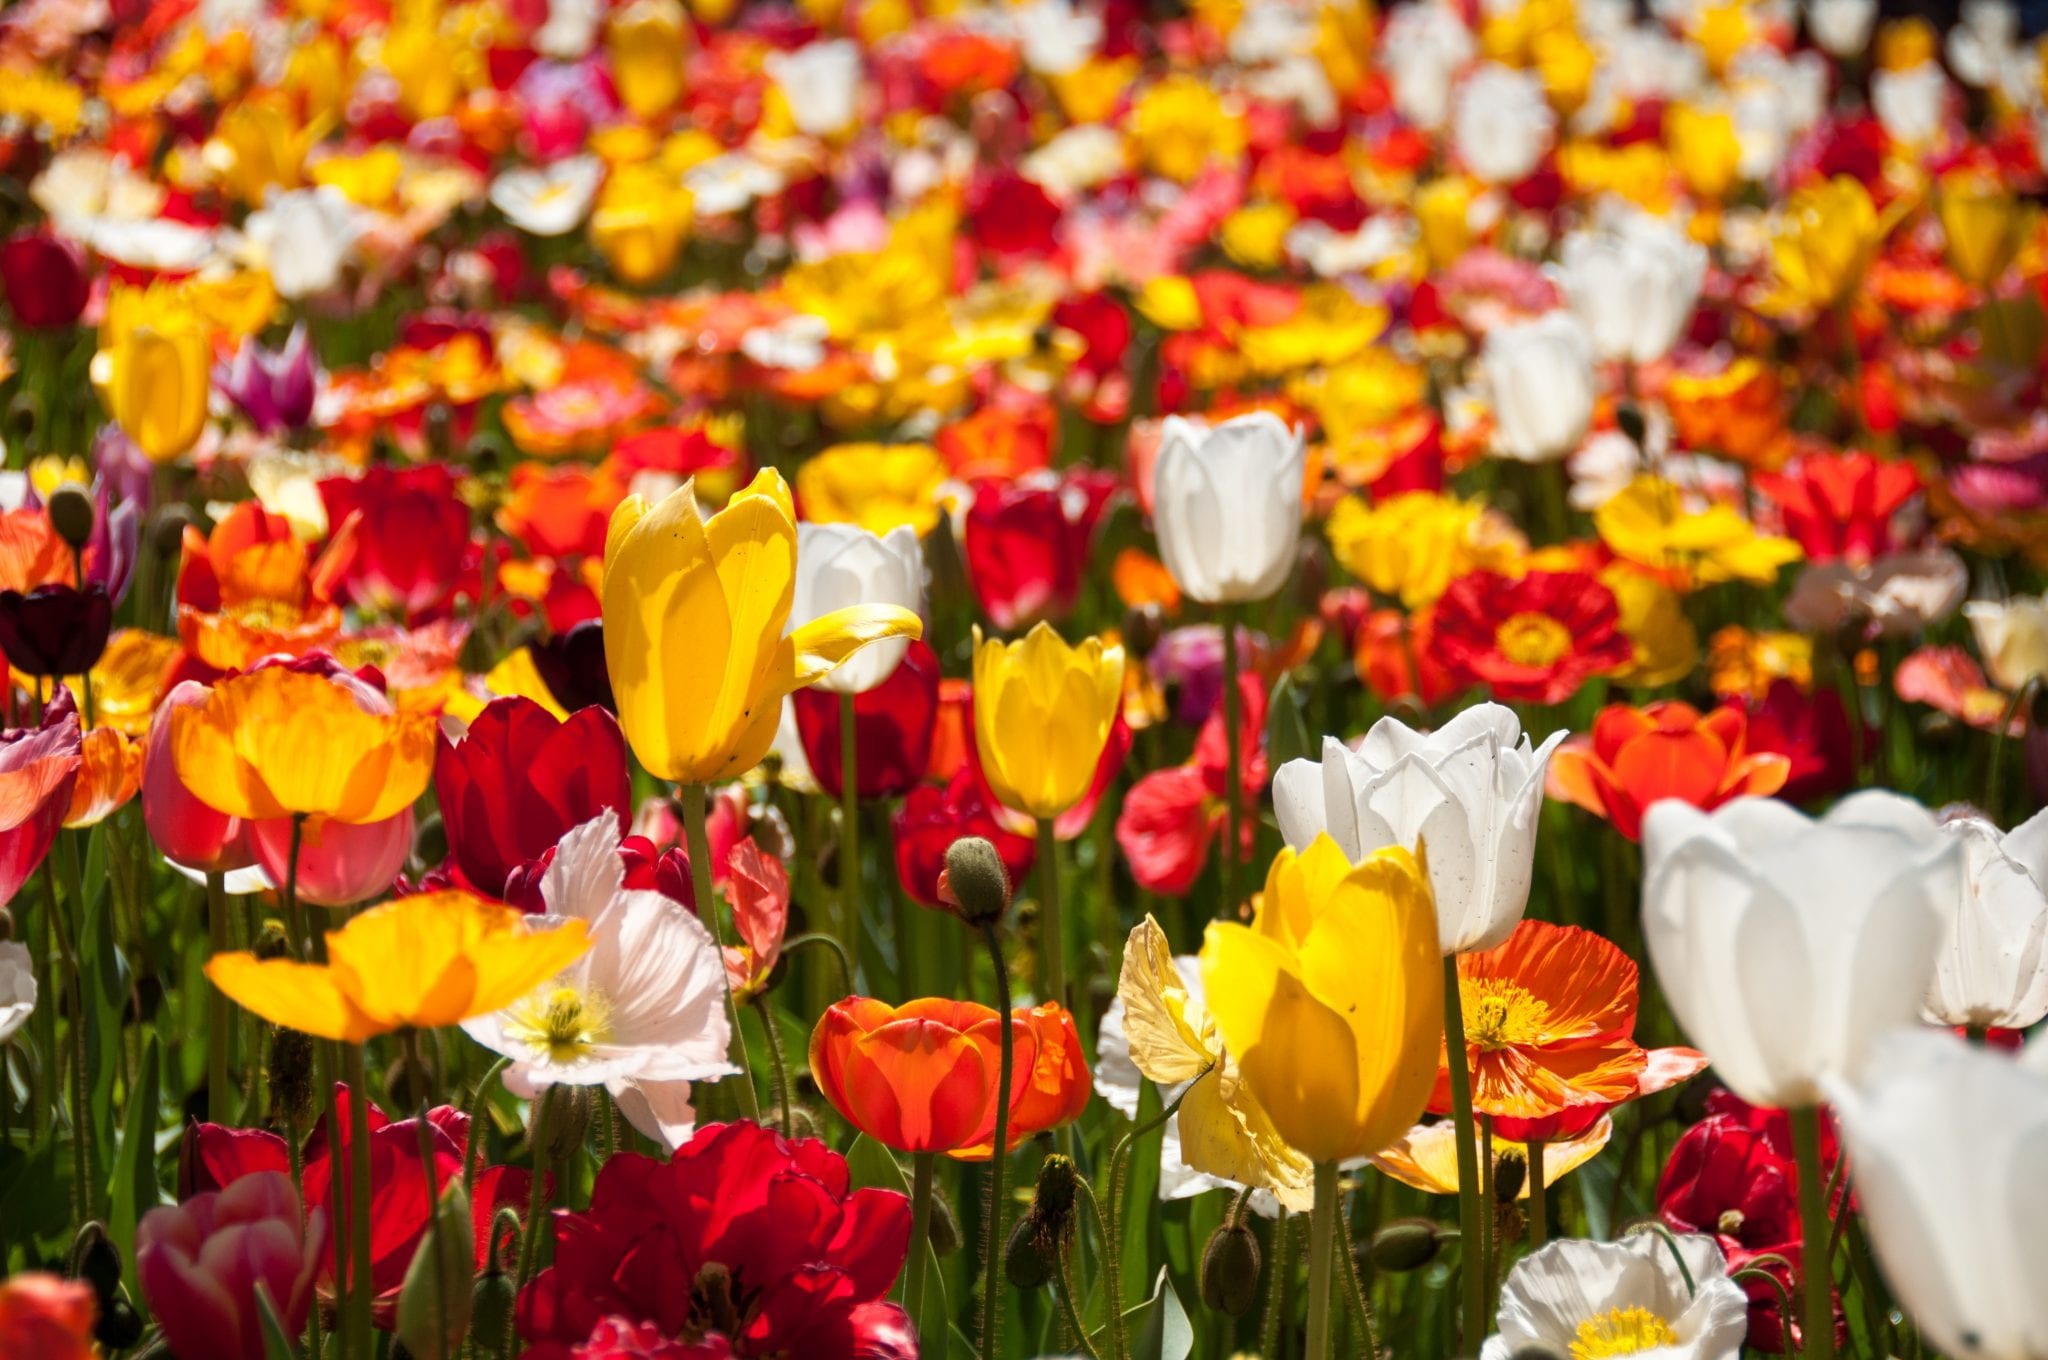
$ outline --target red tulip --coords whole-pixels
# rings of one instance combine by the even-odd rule
[[[443,465],[431,464],[396,470],[384,465],[374,465],[357,478],[333,478],[320,482],[321,496],[338,537],[345,523],[358,514],[354,549],[341,568],[341,582],[350,601],[412,620],[443,608],[453,598],[471,542],[469,509],[455,496],[455,474]]]
[[[81,1281],[67,1280],[41,1271],[30,1271],[0,1281],[0,1355],[30,1357],[36,1360],[93,1360],[100,1354],[93,1337],[97,1309],[93,1287]]]
[[[154,713],[145,743],[141,799],[146,830],[160,851],[173,862],[193,871],[222,873],[248,866],[254,859],[245,823],[204,804],[178,777],[170,746],[171,716],[177,709],[204,705],[211,687],[189,679],[173,687]]]
[[[44,232],[22,232],[0,245],[0,281],[17,322],[30,329],[39,330],[68,326],[76,322],[85,308],[91,289],[84,252],[73,242]]]
[[[328,1223],[325,1208],[305,1216],[289,1176],[274,1171],[243,1176],[221,1191],[198,1194],[180,1206],[152,1208],[137,1230],[136,1266],[138,1282],[170,1345],[180,1354],[231,1360],[263,1360],[267,1353],[256,1294],[263,1287],[287,1336],[301,1333],[314,1302],[316,1280],[327,1255]]]
[[[0,731],[0,906],[10,901],[47,855],[68,811],[82,759],[82,733],[69,689],[59,686],[56,699],[46,707],[40,726]]]
[[[857,792],[863,801],[902,795],[925,776],[937,715],[940,676],[937,655],[923,641],[913,641],[895,671],[878,687],[854,696]],[[842,791],[840,696],[820,689],[801,689],[792,695],[800,738],[813,775],[826,794],[837,799]]]
[[[349,906],[383,893],[395,880],[410,853],[415,827],[414,814],[409,807],[389,819],[356,825],[330,820],[303,828],[296,869],[295,895],[302,903],[333,908]],[[248,823],[248,839],[257,861],[273,884],[284,884],[291,869],[291,819],[281,818]]]
[[[946,908],[938,893],[938,882],[949,846],[963,836],[980,836],[993,842],[1014,884],[1028,876],[1035,862],[1036,844],[1032,837],[1013,833],[997,820],[983,790],[977,772],[970,768],[957,773],[945,787],[923,784],[909,791],[894,820],[897,870],[905,891],[919,904],[939,911]]]
[[[1051,486],[1039,479],[1009,483],[988,480],[977,483],[962,537],[969,579],[985,612],[1000,629],[1013,630],[1036,621],[1062,618],[1078,600],[1096,524],[1117,484],[1106,473],[1072,472]]]
[[[1190,890],[1206,863],[1212,841],[1224,831],[1228,818],[1227,736],[1222,705],[1214,705],[1203,725],[1193,758],[1185,764],[1145,775],[1129,790],[1114,831],[1137,884],[1144,890],[1178,896]],[[1268,695],[1256,676],[1240,675],[1243,746],[1240,763],[1240,859],[1251,855],[1257,824],[1257,812],[1268,774],[1263,740]]]

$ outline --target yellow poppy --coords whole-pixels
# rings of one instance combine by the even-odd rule
[[[1404,606],[1413,610],[1435,602],[1455,578],[1477,570],[1512,571],[1527,549],[1511,521],[1480,503],[1426,490],[1399,494],[1368,504],[1360,497],[1348,496],[1334,507],[1325,527],[1333,554],[1343,567],[1379,593],[1398,597]]]
[[[921,635],[919,616],[898,606],[864,605],[836,610],[785,635],[796,577],[797,537],[790,491],[778,473],[766,468],[721,511],[704,520],[690,482],[651,507],[641,495],[630,496],[613,513],[607,538],[601,594],[605,651],[621,724],[641,764],[658,777],[675,783],[701,783],[742,774],[761,761],[773,742],[785,696],[816,681],[871,641]]]
[[[1054,818],[1080,801],[1089,789],[1111,731],[1123,691],[1125,650],[1094,636],[1073,647],[1042,621],[1019,643],[984,637],[976,627],[973,677],[976,749],[989,787],[1003,805],[1042,819]]]
[[[1325,832],[1300,854],[1285,848],[1273,863],[1250,926],[1220,921],[1208,925],[1201,957],[1207,1005],[1244,1078],[1283,1139],[1315,1164],[1376,1153],[1398,1139],[1419,1118],[1433,1089],[1443,1004],[1443,971],[1435,906],[1426,872],[1407,850],[1389,846],[1355,865]]]
[[[931,445],[919,443],[856,443],[831,446],[804,462],[797,472],[796,485],[806,520],[816,523],[851,523],[879,535],[901,525],[909,525],[921,538],[938,524],[942,511],[938,493],[947,476],[946,462]]]
[[[405,897],[364,912],[326,936],[328,963],[314,964],[285,959],[260,960],[246,950],[216,955],[206,966],[207,977],[237,1004],[270,1022],[319,1037],[353,1043],[406,1028],[439,1028],[508,1006],[579,958],[589,947],[586,923],[574,918],[546,931],[532,928],[526,915],[458,890]]]
[[[1698,511],[1685,507],[1680,490],[1652,474],[1643,474],[1602,505],[1593,516],[1601,540],[1618,556],[1644,567],[1674,573],[1682,586],[1740,580],[1769,585],[1783,566],[1802,559],[1802,550],[1791,539],[1761,534],[1731,505],[1714,504]]]
[[[68,828],[88,827],[99,823],[134,797],[140,786],[144,744],[111,727],[102,726],[87,730],[83,736],[78,776],[63,825]]]
[[[1882,241],[1901,213],[1897,205],[1881,214],[1861,181],[1839,174],[1826,181],[1796,189],[1786,201],[1769,244],[1777,285],[1776,299],[1781,306],[1825,309],[1844,301],[1861,280]]]
[[[1433,1195],[1458,1195],[1460,1187],[1457,1166],[1455,1123],[1445,1120],[1411,1129],[1403,1138],[1370,1157],[1375,1167],[1406,1185]],[[1575,1137],[1553,1141],[1545,1145],[1544,1182],[1547,1188],[1597,1155],[1612,1138],[1612,1119],[1603,1116],[1594,1126]],[[1496,1161],[1509,1160],[1527,1163],[1527,1145],[1495,1137],[1492,1146]],[[1531,1186],[1525,1175],[1517,1198],[1528,1199]]]

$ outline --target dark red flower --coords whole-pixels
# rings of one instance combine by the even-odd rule
[[[1145,890],[1177,896],[1190,890],[1205,866],[1211,844],[1227,825],[1228,760],[1223,707],[1218,703],[1203,724],[1192,759],[1185,764],[1145,775],[1128,791],[1114,831],[1137,884]],[[1239,675],[1242,704],[1239,813],[1240,859],[1247,858],[1253,849],[1259,804],[1267,778],[1264,738],[1267,694],[1256,676]]]
[[[1555,705],[1572,695],[1586,679],[1625,666],[1633,657],[1633,644],[1619,629],[1619,610],[1614,594],[1590,573],[1533,571],[1517,579],[1478,571],[1453,581],[1433,610],[1429,651],[1460,687],[1484,683],[1498,699]]]
[[[470,512],[455,494],[455,473],[443,464],[429,464],[401,469],[375,464],[358,477],[323,479],[319,488],[331,524],[339,530],[352,515],[360,514],[352,551],[339,577],[348,600],[412,620],[443,608],[453,597],[470,547]]]
[[[566,1360],[609,1352],[584,1348],[630,1339],[643,1355],[743,1357],[801,1356],[808,1360],[913,1360],[917,1346],[902,1309],[884,1301],[908,1252],[911,1214],[904,1195],[877,1189],[852,1190],[845,1159],[817,1139],[788,1139],[755,1123],[703,1125],[668,1163],[632,1152],[617,1154],[598,1171],[587,1212],[558,1211],[556,1260],[519,1295],[517,1321],[530,1360]],[[644,1330],[624,1331],[622,1324],[653,1325],[658,1336],[686,1343],[681,1351],[649,1350]]]
[[[997,820],[986,797],[977,771],[968,767],[957,773],[945,787],[925,783],[910,790],[894,820],[897,868],[904,889],[919,905],[938,910],[948,910],[938,894],[938,882],[947,851],[955,840],[968,836],[988,838],[1000,854],[1013,884],[1024,880],[1035,863],[1036,846],[1033,837],[1013,833]]]
[[[84,253],[76,244],[51,234],[31,231],[19,233],[0,246],[0,282],[16,320],[28,329],[41,330],[71,325],[79,319],[90,294],[90,281]]]
[[[81,589],[61,584],[48,584],[25,593],[11,590],[0,593],[0,650],[15,669],[31,675],[52,678],[83,675],[97,662],[106,648],[112,623],[113,603],[104,585],[93,584]]]
[[[938,707],[939,663],[935,653],[922,640],[911,642],[901,663],[879,687],[854,696],[857,792],[863,801],[902,795],[924,777],[929,760]],[[841,796],[841,707],[839,694],[811,687],[792,694],[799,734],[809,766],[820,787],[833,798]]]
[[[1830,688],[1807,693],[1794,681],[1782,677],[1772,681],[1763,699],[1743,701],[1748,719],[1746,746],[1751,752],[1783,754],[1790,764],[1790,773],[1778,796],[1792,802],[1806,802],[1848,790],[1856,781],[1854,738],[1848,713],[1838,693]],[[1865,723],[1863,750],[1873,750],[1879,733]]]
[[[592,617],[553,634],[546,640],[528,644],[537,670],[558,704],[568,712],[597,705],[616,714],[616,703],[604,654],[601,620]]]
[[[1076,471],[1051,486],[1038,479],[1009,483],[987,480],[977,483],[963,532],[963,550],[971,583],[984,611],[999,628],[1011,631],[1040,620],[1057,620],[1073,609],[1086,572],[1095,526],[1117,484],[1106,474]]]
[[[1005,169],[984,177],[971,188],[968,205],[968,222],[980,247],[994,255],[1037,256],[1052,254],[1057,248],[1055,233],[1062,216],[1062,208],[1043,187],[1015,171]]]
[[[1786,533],[1798,541],[1810,561],[1868,563],[1896,547],[1892,519],[1920,489],[1920,475],[1912,464],[1901,461],[1881,461],[1867,452],[1833,454],[1807,454],[1783,473],[1760,472],[1754,478],[1755,487],[1778,506]]]
[[[488,703],[459,741],[439,734],[433,779],[451,856],[461,880],[475,891],[503,899],[516,869],[537,888],[536,866],[569,831],[608,811],[616,816],[622,834],[627,830],[631,793],[625,743],[616,721],[602,708],[585,708],[560,721],[533,700],[508,696]]]

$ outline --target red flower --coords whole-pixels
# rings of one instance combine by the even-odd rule
[[[560,722],[533,700],[511,696],[489,702],[459,741],[439,734],[433,780],[451,854],[460,880],[475,891],[502,898],[514,871],[524,867],[537,884],[538,866],[568,831],[608,811],[615,813],[622,833],[627,829],[631,792],[624,740],[615,720],[603,708],[583,708]]]
[[[16,320],[27,329],[40,330],[71,325],[77,321],[89,298],[90,280],[83,251],[73,242],[42,232],[22,232],[0,245],[0,281]]]
[[[938,910],[947,910],[938,893],[938,881],[950,845],[963,836],[981,836],[994,844],[1014,884],[1028,876],[1035,862],[1036,847],[1033,837],[1013,833],[996,819],[975,769],[963,769],[945,786],[921,784],[909,792],[894,819],[897,867],[902,887],[919,905]]]
[[[1864,452],[1834,454],[1808,454],[1783,473],[1757,473],[1754,485],[1780,508],[1786,533],[1798,541],[1809,560],[1820,563],[1843,559],[1864,564],[1888,553],[1895,545],[1891,520],[1920,489],[1920,476],[1911,463],[1881,460]]]
[[[371,1147],[370,1226],[371,1281],[376,1291],[379,1325],[389,1325],[399,1288],[427,1224],[430,1211],[417,1119],[393,1122],[373,1103],[366,1112]],[[186,1135],[181,1172],[184,1197],[224,1188],[249,1175],[267,1172],[289,1173],[288,1150],[284,1139],[265,1131],[199,1123]],[[343,1132],[338,1186],[323,1120],[305,1146],[303,1156],[304,1212],[325,1212],[335,1234],[349,1235],[347,1163],[350,1091],[337,1086],[337,1114]],[[491,1220],[500,1207],[511,1207],[523,1215],[531,1187],[531,1173],[519,1168],[484,1166],[475,1177],[472,1210],[478,1266],[485,1264]],[[467,1114],[442,1105],[427,1112],[437,1183],[444,1187],[462,1175],[471,1130]],[[332,1291],[331,1257],[323,1261],[322,1288]]]
[[[530,1360],[564,1360],[593,1355],[641,1355],[697,1357],[803,1356],[807,1360],[913,1360],[917,1347],[902,1308],[884,1301],[908,1252],[911,1214],[905,1196],[878,1189],[851,1190],[846,1160],[817,1139],[788,1139],[755,1123],[705,1125],[666,1163],[635,1153],[618,1153],[598,1171],[587,1212],[558,1212],[556,1260],[520,1293],[516,1319]],[[645,1328],[686,1345],[680,1350],[651,1349]]]
[[[1179,896],[1189,891],[1204,868],[1212,841],[1224,831],[1228,818],[1227,736],[1222,705],[1216,704],[1204,722],[1192,759],[1183,765],[1146,774],[1129,790],[1115,827],[1115,835],[1138,885],[1147,891]],[[1267,779],[1264,739],[1267,694],[1256,676],[1239,675],[1242,708],[1239,810],[1240,858],[1248,857],[1253,847],[1260,799]]]
[[[224,1360],[264,1360],[267,1353],[257,1303],[257,1287],[265,1287],[287,1335],[302,1332],[314,1302],[315,1281],[327,1256],[328,1228],[324,1209],[304,1214],[289,1176],[274,1171],[243,1176],[224,1190],[197,1194],[179,1206],[152,1208],[138,1226],[136,1257],[138,1282],[167,1339],[182,1354],[211,1356]]]
[[[453,596],[471,543],[469,510],[455,495],[455,474],[444,465],[431,464],[397,470],[384,465],[371,466],[360,477],[325,479],[319,484],[323,501],[337,537],[350,517],[359,514],[353,551],[341,568],[341,583],[349,600],[411,620],[443,608]]]
[[[1556,705],[1572,695],[1586,679],[1617,669],[1632,660],[1633,644],[1619,629],[1619,609],[1613,593],[1589,573],[1536,571],[1517,579],[1479,571],[1454,580],[1434,608],[1429,650],[1460,687],[1485,683],[1498,699]]]
[[[1547,795],[1575,804],[1606,818],[1626,839],[1640,840],[1643,815],[1660,798],[1679,798],[1708,812],[1739,796],[1769,796],[1783,787],[1790,765],[1782,754],[1748,751],[1746,713],[1739,707],[1722,707],[1703,715],[1686,703],[1674,700],[1654,702],[1639,710],[1619,703],[1602,709],[1589,736],[1573,736],[1554,753],[1547,772]]]
[[[39,727],[0,730],[0,906],[11,900],[46,857],[68,811],[82,760],[82,732],[69,689],[59,686],[56,699],[46,707]]]
[[[896,797],[914,786],[926,773],[937,715],[940,674],[937,656],[924,641],[912,641],[899,665],[881,685],[853,697],[858,797],[867,800]],[[826,794],[837,799],[841,792],[841,754],[840,695],[820,689],[800,689],[791,696],[803,749],[814,777]]]
[[[1848,713],[1838,692],[1828,688],[1808,694],[1793,680],[1781,677],[1772,681],[1763,699],[1741,701],[1747,716],[1747,747],[1754,753],[1783,755],[1789,763],[1789,774],[1778,795],[1789,802],[1806,802],[1846,791],[1855,784],[1855,744]],[[1866,723],[1862,749],[1873,750],[1879,734]]]
[[[1038,480],[1009,483],[987,480],[977,483],[963,532],[963,550],[971,583],[986,615],[1001,629],[1014,630],[1040,620],[1057,620],[1073,608],[1081,589],[1095,527],[1117,483],[1107,473],[1071,472],[1052,486]]]
[[[1059,203],[1041,186],[1012,170],[1001,170],[982,179],[970,190],[967,218],[975,239],[985,251],[998,256],[1045,256],[1057,250],[1055,234],[1063,214]]]

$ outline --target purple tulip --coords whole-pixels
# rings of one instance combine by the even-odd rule
[[[180,1356],[205,1356],[220,1360],[264,1360],[265,1349],[257,1289],[265,1289],[286,1336],[302,1332],[315,1299],[315,1284],[329,1239],[326,1209],[303,1218],[298,1196],[288,1176],[274,1171],[242,1176],[220,1191],[200,1194],[178,1206],[153,1208],[143,1219],[137,1233],[137,1274],[143,1293],[173,1351]]]
[[[252,339],[245,341],[229,363],[216,368],[215,383],[263,434],[270,435],[304,426],[311,418],[316,392],[316,367],[304,323],[296,324],[281,348],[273,352]]]

